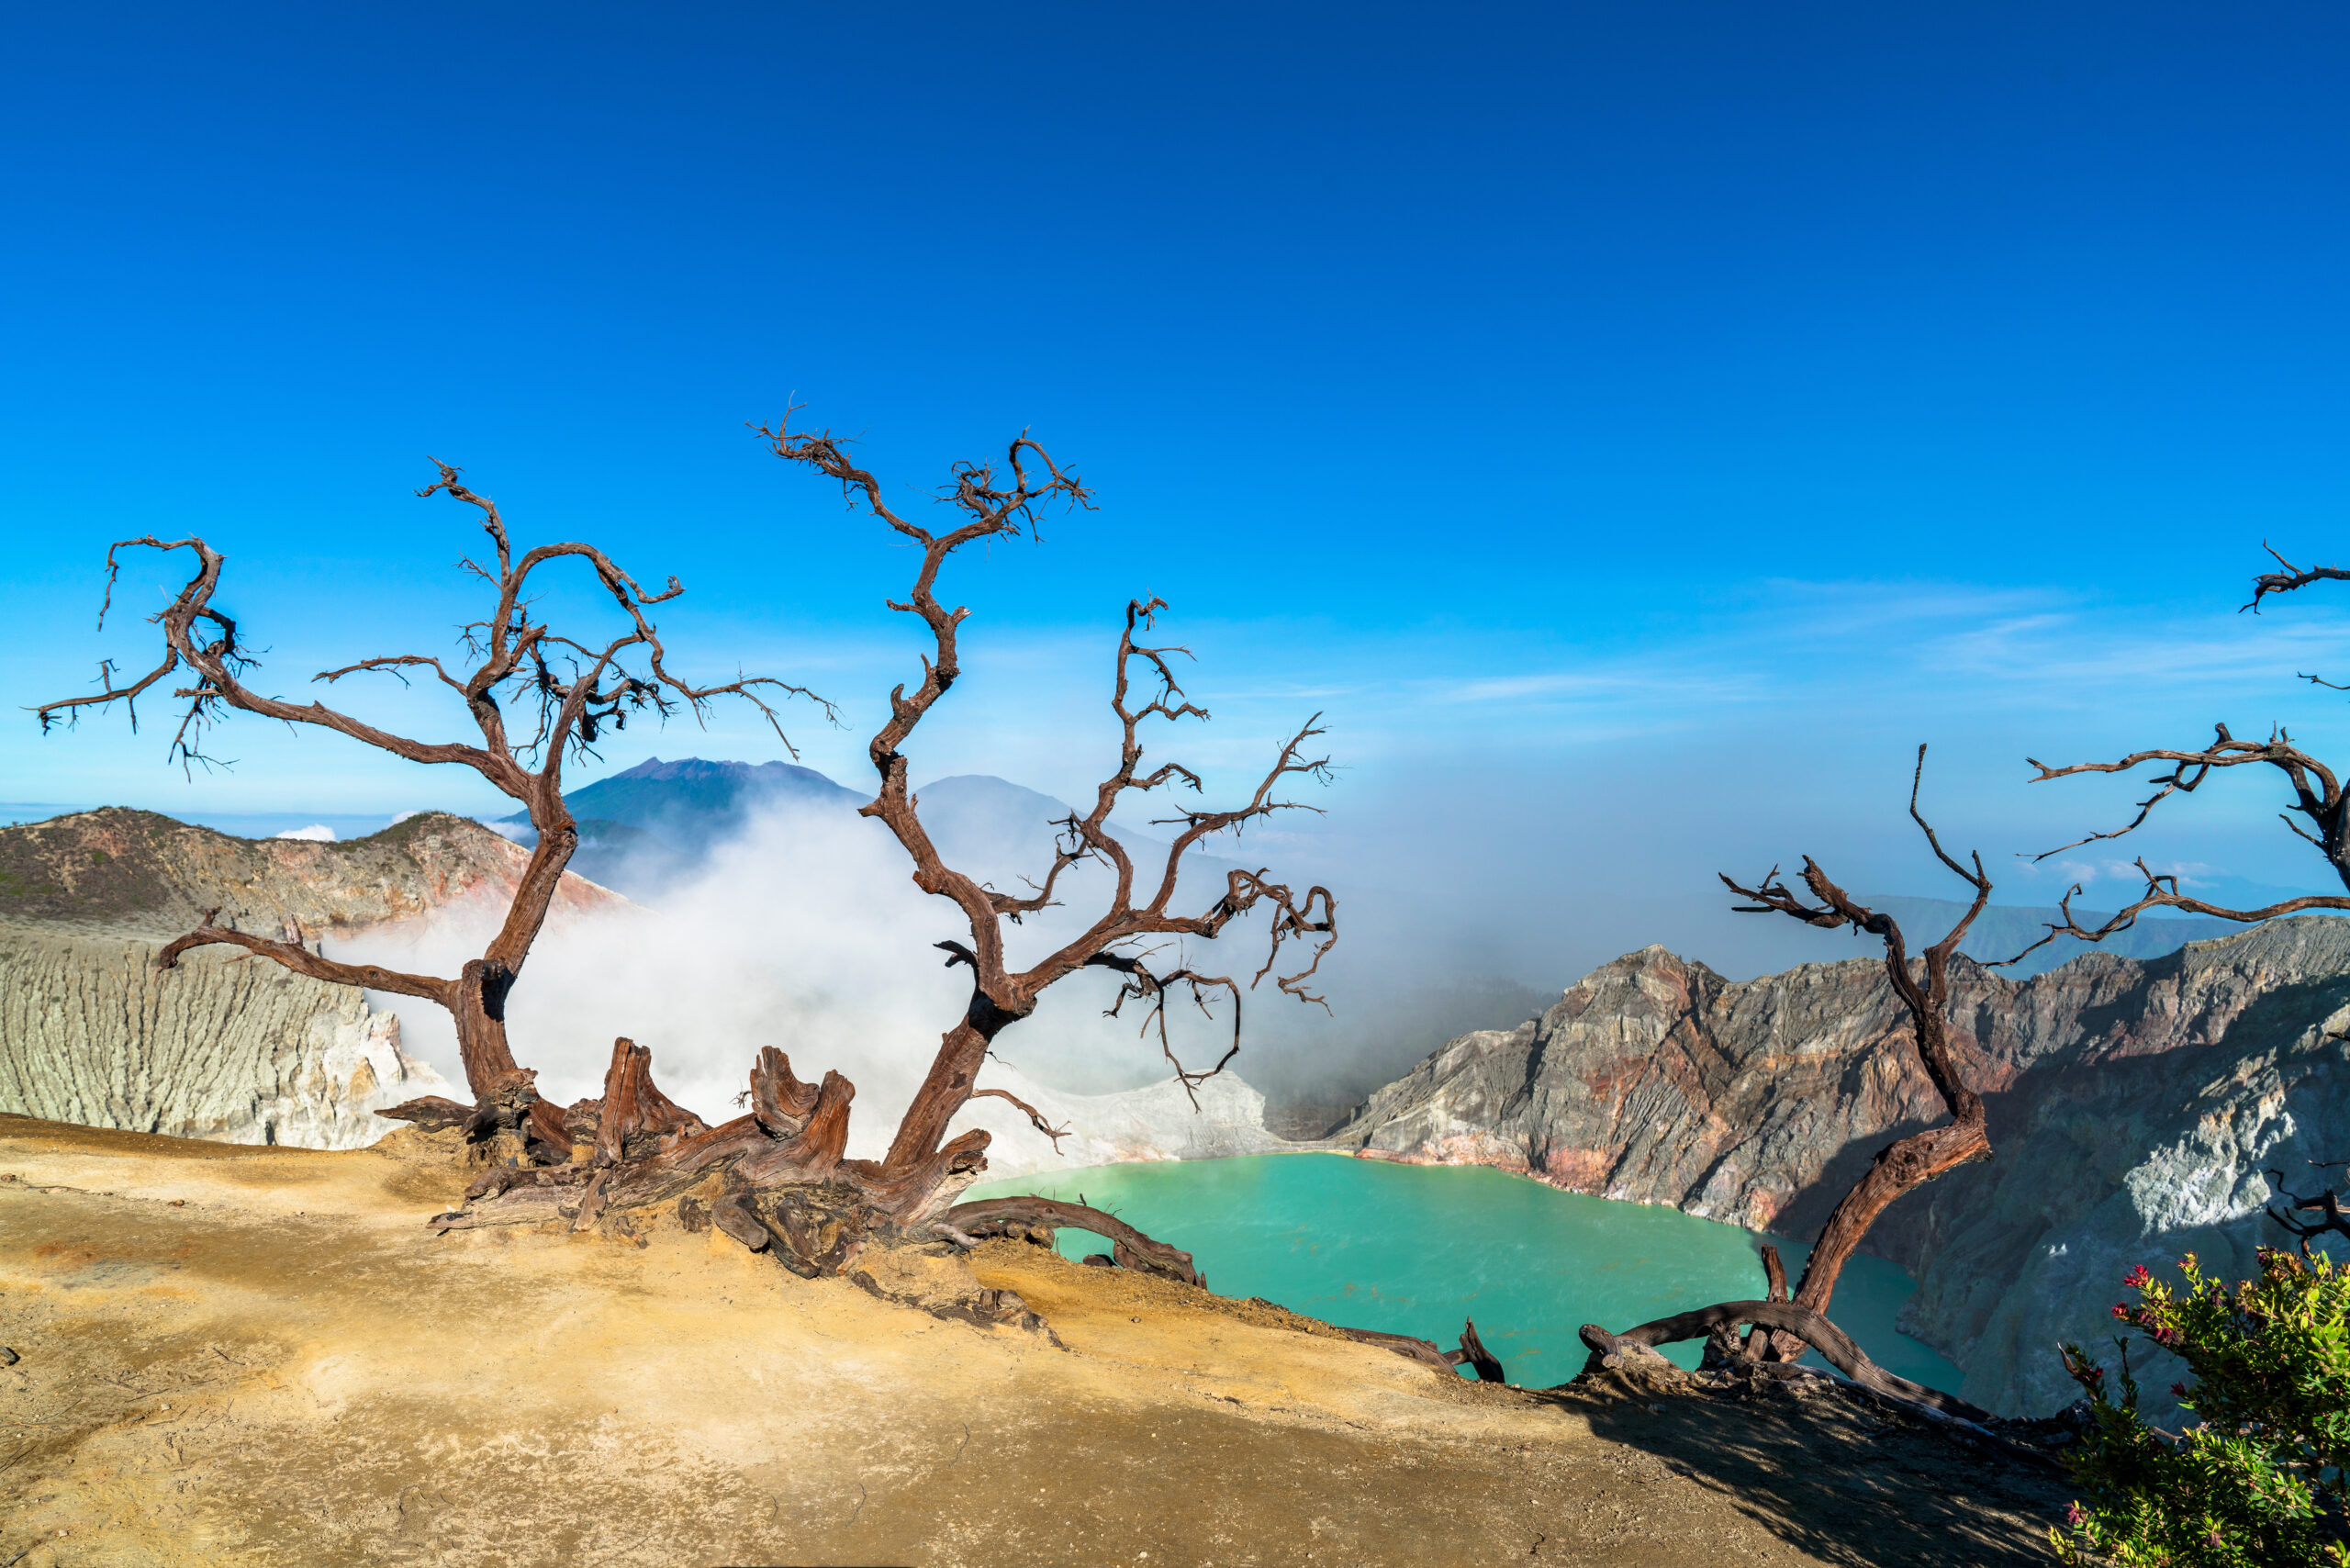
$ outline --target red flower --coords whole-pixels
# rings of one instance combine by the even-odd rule
[[[2174,1383],[2171,1386],[2170,1390],[2174,1396],[2183,1400],[2188,1396],[2188,1390],[2183,1383]]]
[[[2123,1282],[2126,1288],[2140,1289],[2151,1282],[2150,1271],[2142,1265],[2134,1268],[2124,1277]]]

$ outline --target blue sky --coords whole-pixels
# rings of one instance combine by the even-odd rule
[[[955,568],[973,673],[917,764],[1074,793],[1108,756],[1098,716],[1108,632],[1129,593],[1163,594],[1219,721],[1190,750],[1229,786],[1289,722],[1325,708],[1347,770],[1298,850],[1397,886],[1440,881],[1520,904],[1686,888],[1812,850],[1867,886],[1937,890],[1899,813],[1911,747],[1931,740],[1941,817],[2009,874],[2002,900],[2044,898],[2055,878],[2010,858],[2108,823],[2127,789],[2024,785],[2022,763],[2283,722],[2350,757],[2344,699],[2294,684],[2296,669],[2350,678],[2350,627],[2338,595],[2236,615],[2262,543],[2331,560],[2350,475],[2350,196],[2349,16],[2310,2],[2255,8],[2147,5],[1114,7],[753,6],[54,7],[16,16],[0,85],[11,238],[0,255],[7,704],[77,691],[101,655],[132,665],[151,635],[134,616],[92,630],[105,542],[151,531],[211,538],[281,689],[364,653],[442,650],[466,601],[450,565],[475,537],[453,506],[413,499],[430,453],[461,463],[529,539],[585,537],[690,591],[664,622],[689,664],[799,678],[843,702],[850,727],[795,726],[808,761],[845,780],[914,643],[879,603],[903,588],[908,557],[745,436],[796,394],[908,497],[1026,426],[1098,487],[1103,509]],[[41,740],[26,716],[0,747],[0,800],[321,814],[497,803],[480,788],[250,723],[223,741],[239,769],[190,783],[165,768],[160,709],[139,736],[106,719]],[[2273,822],[2277,790],[2247,778],[2197,800],[2145,847],[2164,861],[2300,884],[2321,868]],[[610,768],[657,755],[775,756],[732,716],[609,747]],[[125,577],[130,604],[153,604],[167,574],[144,563]]]

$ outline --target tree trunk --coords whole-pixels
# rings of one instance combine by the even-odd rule
[[[1019,1015],[1002,1012],[982,993],[975,991],[966,1018],[946,1033],[924,1080],[905,1114],[881,1166],[891,1173],[909,1170],[928,1159],[937,1151],[952,1117],[968,1103],[993,1037]]]
[[[1954,1118],[1951,1123],[1902,1138],[1880,1152],[1865,1173],[1837,1205],[1814,1246],[1793,1299],[1794,1305],[1825,1317],[1842,1268],[1881,1213],[1905,1193],[1964,1164],[1992,1158],[1983,1101],[1961,1080],[1940,1010],[1946,985],[1936,975],[1933,997],[1919,996],[1912,1003],[1919,1055]],[[1793,1362],[1806,1348],[1797,1336],[1775,1326],[1768,1331],[1766,1360]],[[1765,1266],[1777,1263],[1774,1251]]]
[[[1814,1247],[1793,1304],[1824,1316],[1843,1266],[1883,1210],[1904,1193],[1962,1165],[1991,1157],[1991,1148],[1978,1105],[1975,1118],[1928,1130],[1900,1140],[1880,1152],[1866,1175],[1840,1202]]]
[[[465,964],[447,1005],[454,1019],[461,1059],[468,1085],[487,1117],[510,1127],[535,1098],[534,1072],[520,1069],[509,1047],[505,1021],[506,1002],[544,921],[577,842],[577,830],[560,797],[559,781],[550,780],[546,791],[553,808],[534,802],[531,814],[540,832],[502,926],[483,957]]]
[[[476,958],[465,963],[447,1005],[454,1022],[461,1060],[468,1086],[482,1107],[501,1106],[519,1115],[535,1097],[533,1072],[519,1068],[509,1047],[505,1021],[505,1002],[514,978],[510,972],[487,959]]]

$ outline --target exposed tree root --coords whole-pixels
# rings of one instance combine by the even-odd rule
[[[767,1047],[750,1075],[750,1114],[713,1128],[662,1093],[653,1078],[651,1052],[624,1038],[616,1040],[602,1094],[557,1113],[541,1102],[503,1141],[509,1148],[468,1186],[464,1207],[431,1216],[434,1231],[567,1221],[571,1229],[638,1235],[640,1216],[674,1200],[677,1218],[688,1232],[715,1228],[804,1278],[844,1276],[876,1296],[953,1320],[1052,1334],[1015,1294],[982,1288],[956,1251],[993,1235],[1024,1234],[1049,1245],[1056,1227],[1078,1226],[1110,1237],[1120,1265],[1203,1287],[1191,1256],[1098,1209],[1041,1198],[999,1199],[949,1209],[945,1205],[983,1170],[984,1133],[956,1138],[904,1171],[842,1157],[855,1086],[836,1072],[814,1085],[796,1078],[783,1051]],[[475,1126],[473,1108],[433,1099],[393,1108],[393,1117],[428,1127]]]
[[[1501,1361],[1487,1350],[1476,1332],[1473,1320],[1465,1320],[1463,1332],[1460,1340],[1460,1360],[1470,1365],[1481,1381],[1498,1383],[1507,1382]]]
[[[1642,1325],[1617,1335],[1595,1325],[1582,1325],[1580,1335],[1592,1352],[1581,1375],[1588,1377],[1607,1369],[1648,1367],[1684,1374],[1653,1349],[1654,1345],[1708,1337],[1740,1324],[1785,1330],[1818,1350],[1849,1382],[1804,1367],[1733,1356],[1722,1364],[1729,1376],[1788,1383],[1814,1381],[1955,1432],[2020,1462],[2043,1466],[2057,1463],[2048,1454],[2019,1444],[1990,1428],[2000,1419],[1963,1399],[1892,1374],[1876,1366],[1843,1332],[1819,1315],[1786,1302],[1750,1301],[1720,1304]]]
[[[944,1222],[975,1238],[1043,1232],[1045,1245],[1050,1245],[1051,1232],[1062,1227],[1083,1229],[1112,1240],[1113,1260],[1120,1266],[1206,1289],[1206,1281],[1195,1269],[1192,1254],[1153,1238],[1116,1216],[1085,1205],[1038,1197],[1014,1196],[960,1204],[946,1212]]]
[[[427,1132],[464,1126],[475,1116],[475,1107],[437,1096],[428,1096],[376,1111],[375,1114],[389,1119],[406,1121]]]
[[[1504,1365],[1486,1350],[1476,1332],[1472,1319],[1465,1322],[1458,1350],[1445,1351],[1433,1341],[1416,1337],[1331,1325],[1338,1332],[1360,1342],[1377,1346],[1449,1373],[1464,1363],[1471,1365],[1481,1382],[1506,1383]]]
[[[1580,1335],[1593,1354],[1584,1370],[1620,1363],[1607,1358],[1651,1351],[1659,1344],[1703,1338],[1716,1327],[1747,1324],[1786,1330],[1798,1336],[1854,1383],[1881,1394],[1976,1424],[1992,1418],[1989,1413],[1954,1396],[1891,1374],[1877,1367],[1850,1338],[1821,1315],[1787,1302],[1746,1301],[1719,1304],[1653,1321],[1616,1335],[1592,1323],[1582,1326]]]

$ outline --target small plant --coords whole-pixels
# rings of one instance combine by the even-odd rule
[[[2283,1250],[2261,1249],[2258,1277],[2233,1287],[2203,1273],[2192,1253],[2180,1260],[2185,1286],[2177,1290],[2137,1267],[2123,1281],[2140,1299],[2114,1306],[2113,1316],[2186,1361],[2194,1380],[2171,1390],[2198,1423],[2178,1434],[2165,1432],[2142,1417],[2125,1338],[2120,1338],[2119,1399],[2107,1386],[2108,1372],[2076,1344],[2062,1347],[2066,1370],[2087,1395],[2088,1428],[2071,1467],[2087,1494],[2068,1509],[2068,1528],[2050,1534],[2065,1562],[2147,1568],[2282,1568],[2317,1563],[2350,1564],[2344,1464],[2350,1456],[2350,1272],[2322,1253],[2305,1260]]]

